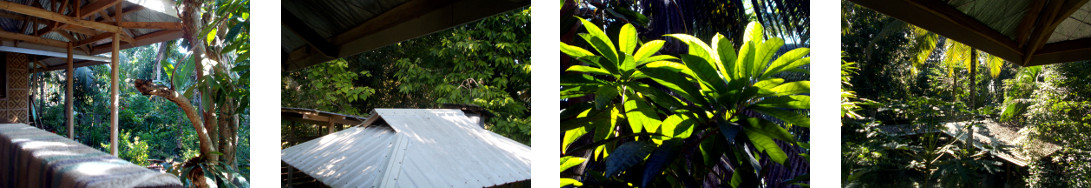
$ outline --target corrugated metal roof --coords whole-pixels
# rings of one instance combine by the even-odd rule
[[[447,109],[375,109],[370,119],[379,118],[370,124],[344,130],[282,150],[282,161],[331,186],[338,187],[354,186],[359,187],[481,187],[498,185],[530,179],[530,147],[478,127],[461,110]]]

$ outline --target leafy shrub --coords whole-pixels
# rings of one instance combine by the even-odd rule
[[[643,43],[639,42],[634,26],[627,24],[620,28],[617,44],[600,27],[580,18],[587,33],[578,34],[599,54],[561,42],[561,51],[586,65],[571,65],[561,79],[561,98],[572,104],[561,111],[563,137],[561,150],[564,157],[582,156],[583,151],[591,153],[585,162],[590,167],[579,174],[582,182],[565,181],[572,184],[608,186],[692,186],[708,177],[718,184],[736,187],[752,187],[760,184],[785,183],[791,178],[765,172],[770,168],[802,165],[807,152],[806,144],[797,142],[797,136],[787,131],[793,127],[809,127],[809,118],[806,114],[809,107],[809,81],[788,81],[778,76],[783,72],[808,72],[798,67],[809,64],[809,48],[798,48],[787,52],[774,59],[774,54],[785,42],[778,38],[764,39],[762,25],[755,23],[748,25],[740,49],[735,50],[732,42],[717,33],[709,44],[690,35],[680,34],[666,35],[687,44],[688,54],[670,55],[656,55],[664,43],[663,39]],[[717,171],[732,173],[720,179],[715,175]],[[575,142],[588,135],[591,143]]]

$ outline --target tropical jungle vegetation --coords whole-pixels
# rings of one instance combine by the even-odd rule
[[[120,101],[119,118],[119,157],[141,166],[156,165],[164,166],[168,172],[179,176],[186,186],[207,187],[206,183],[213,183],[223,187],[249,187],[249,105],[249,0],[226,0],[204,1],[187,0],[178,2],[185,34],[182,39],[123,50],[119,58]],[[75,140],[107,152],[109,147],[109,106],[110,68],[108,64],[77,68],[74,72]],[[44,129],[66,136],[63,98],[65,74],[62,70],[32,74],[32,121]],[[149,92],[150,88],[161,89]]]
[[[562,1],[562,33],[560,49],[563,54],[561,65],[561,136],[560,161],[561,186],[615,187],[620,186],[653,187],[760,187],[806,186],[808,178],[810,84],[808,80],[809,54],[807,34],[808,3],[804,1],[758,1],[700,2],[711,6],[694,2],[662,1]]]
[[[288,107],[306,108],[366,117],[372,108],[439,108],[446,104],[460,104],[480,106],[494,114],[486,123],[486,129],[530,146],[530,7],[495,15],[484,19],[348,57],[314,65],[298,71],[285,72],[282,78],[282,105]],[[296,137],[301,142],[326,134],[317,130],[311,125],[298,125],[285,122],[282,126],[282,138]],[[295,144],[288,139],[280,145],[285,148]]]
[[[1091,187],[1091,144],[1086,138],[1091,132],[1091,102],[1088,83],[1091,64],[1080,62],[1028,67],[1020,67],[958,42],[846,1],[842,1],[842,152],[842,185],[848,187],[995,187],[999,186],[1032,187]],[[933,132],[911,135],[894,135],[880,127],[898,126],[920,130],[942,130],[947,122],[975,122],[991,121],[1003,126],[1019,130],[1016,136],[1027,137],[1023,143],[1042,142],[1059,145],[1060,149],[1048,155],[1030,157],[1026,166],[1016,165],[995,155],[1001,150],[1027,151],[1040,149],[1041,145],[1028,144],[1005,147],[972,147],[941,132]],[[983,129],[982,125],[972,123],[959,129]]]

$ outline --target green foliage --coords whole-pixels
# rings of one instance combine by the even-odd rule
[[[315,65],[299,71],[289,72],[283,77],[282,105],[290,107],[310,108],[341,113],[361,115],[375,108],[437,108],[445,104],[467,104],[483,107],[495,115],[486,122],[486,129],[523,143],[530,145],[530,8],[504,13],[435,33],[338,60]],[[297,138],[305,139],[323,134],[307,132],[306,125],[296,125],[284,124],[285,130],[298,130]],[[284,138],[289,138],[285,131]]]
[[[981,179],[987,175],[1007,180],[1010,185],[1034,187],[1078,187],[1091,185],[1085,178],[1091,173],[1087,156],[1091,143],[1087,139],[1091,107],[1091,100],[1085,97],[1091,93],[1086,84],[1091,78],[1086,72],[1090,69],[1085,61],[1053,65],[1026,67],[1003,66],[1003,60],[980,52],[977,59],[968,58],[972,48],[912,26],[848,2],[843,2],[843,18],[842,47],[845,61],[855,61],[860,69],[843,86],[845,90],[853,90],[861,100],[873,99],[878,102],[860,106],[860,119],[843,119],[842,138],[842,183],[849,186],[970,186],[988,186],[991,179]],[[976,119],[1000,120],[1001,124],[1018,130],[1024,144],[1002,149],[1028,153],[1030,164],[1020,167],[992,156],[985,151],[976,152],[943,134],[932,133],[893,137],[875,131],[881,126],[915,125],[907,128],[939,128],[939,123],[973,120]],[[1030,141],[1043,141],[1058,145],[1062,149],[1048,155],[1035,154],[1042,147]],[[979,65],[975,74],[967,74],[971,64]]]
[[[571,104],[561,112],[563,137],[562,155],[569,156],[591,151],[590,165],[598,167],[582,172],[583,184],[608,185],[627,182],[641,187],[656,186],[694,186],[684,182],[700,182],[716,165],[715,159],[724,157],[733,169],[731,186],[752,186],[770,177],[761,170],[772,164],[759,162],[767,159],[775,165],[795,165],[787,162],[789,156],[781,146],[800,147],[794,134],[787,131],[794,126],[808,127],[809,81],[785,81],[781,72],[807,72],[799,67],[809,64],[809,48],[797,48],[773,58],[785,41],[778,38],[764,39],[761,24],[752,23],[748,26],[740,49],[735,51],[733,43],[717,33],[709,44],[691,35],[679,34],[666,35],[688,45],[688,53],[676,56],[656,55],[664,41],[657,40],[641,44],[632,25],[625,24],[618,32],[617,43],[594,23],[581,19],[587,32],[579,34],[598,54],[561,42],[561,52],[584,64],[569,66],[561,80],[561,99]],[[728,148],[714,152],[703,144],[706,140]],[[703,155],[695,161],[678,153],[699,152]],[[690,168],[685,164],[706,162],[705,167]],[[591,133],[590,144],[576,142]]]
[[[1041,70],[1026,70],[1029,76],[1036,72],[1041,75],[1026,79],[1014,80],[1012,82],[1029,81],[1028,85],[1034,84],[1029,99],[1024,103],[1029,103],[1024,116],[1027,124],[1032,126],[1034,138],[1055,143],[1064,147],[1052,156],[1039,159],[1030,165],[1031,171],[1026,177],[1026,181],[1032,186],[1047,187],[1077,187],[1091,185],[1091,180],[1084,178],[1058,178],[1062,177],[1088,177],[1091,173],[1091,160],[1087,157],[1091,149],[1091,143],[1085,135],[1091,134],[1091,114],[1086,113],[1091,110],[1091,98],[1085,97],[1091,94],[1091,89],[1086,83],[1091,80],[1091,75],[1087,74],[1091,67],[1084,61],[1064,64],[1044,66]],[[1027,93],[1012,89],[1012,96],[1016,97]],[[1035,78],[1040,77],[1042,81],[1034,82]],[[1019,87],[1019,83],[1013,83],[1012,87]]]
[[[142,142],[139,136],[132,136],[131,132],[126,131],[119,135],[119,158],[125,159],[134,164],[142,166],[147,166],[149,163],[148,159],[149,147],[147,142]],[[100,146],[104,148],[109,148],[109,144],[104,143]]]
[[[290,82],[294,80],[285,80],[286,87],[299,92],[292,96],[309,96],[307,97],[298,97],[290,99],[287,97],[283,98],[286,104],[293,104],[288,107],[315,107],[314,109],[326,111],[330,111],[349,114],[359,114],[366,113],[365,109],[357,109],[347,105],[358,100],[366,100],[370,95],[374,94],[375,90],[367,87],[358,87],[353,85],[359,77],[368,76],[368,71],[361,71],[357,72],[348,70],[348,62],[343,60],[335,60],[329,62],[315,65],[300,73],[309,83]]]

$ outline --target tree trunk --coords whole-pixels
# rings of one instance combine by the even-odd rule
[[[966,128],[968,134],[967,145],[967,150],[968,148],[971,154],[974,150],[973,145],[973,128],[976,112],[974,112],[975,100],[975,92],[976,74],[977,56],[976,49],[971,49],[970,76],[969,74],[970,80],[969,87],[970,91],[969,96],[969,102],[970,118]]]
[[[165,57],[169,46],[168,47],[168,42],[162,42],[159,44],[159,48],[156,57],[155,61],[156,63],[155,76],[154,80],[162,80],[161,76],[162,68],[162,60],[168,57]]]
[[[181,15],[183,26],[184,37],[189,44],[192,51],[192,58],[194,58],[194,68],[198,81],[204,77],[203,58],[205,51],[205,47],[203,37],[199,32],[203,23],[200,18],[199,13],[199,7],[203,5],[204,0],[185,0]],[[207,156],[206,159],[210,161],[219,161],[217,155],[212,153],[211,147],[215,145],[211,136],[207,131],[216,130],[213,126],[208,124],[214,122],[212,113],[205,112],[204,104],[210,101],[205,100],[208,90],[205,84],[198,84],[193,87],[198,87],[198,92],[194,94],[202,101],[195,107],[186,100],[186,106],[182,106],[182,103],[177,102],[186,112],[194,126],[201,126],[198,130],[199,135],[204,133],[204,137],[201,141],[202,148],[208,147],[208,150],[202,149],[202,156]],[[193,114],[190,114],[191,110]],[[176,96],[181,97],[181,95]]]

